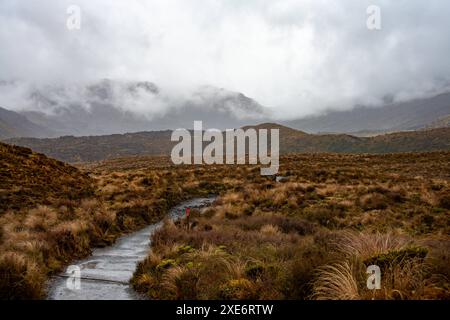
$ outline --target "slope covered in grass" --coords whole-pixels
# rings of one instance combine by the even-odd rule
[[[87,196],[92,195],[93,190],[91,186],[92,181],[86,174],[81,172],[74,167],[53,159],[48,158],[44,155],[33,152],[29,149],[0,143],[0,214],[9,209],[18,209],[26,207],[31,207],[39,204],[43,205],[48,204],[57,199],[77,200]]]

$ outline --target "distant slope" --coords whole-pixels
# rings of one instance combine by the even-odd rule
[[[27,147],[57,159],[68,162],[85,162],[129,156],[144,155],[164,155],[169,154],[173,144],[170,140],[171,135],[171,131],[166,131],[144,132],[98,136],[77,137],[71,136],[66,136],[58,138],[48,138],[44,139],[32,138],[9,139],[5,142]]]
[[[450,151],[450,128],[444,128],[438,129],[419,131],[403,132],[374,136],[376,137],[356,137],[349,135],[338,134],[318,135],[309,135],[304,138],[297,139],[284,146],[281,141],[281,148],[283,152],[324,152],[347,153],[374,153],[378,154],[383,153],[412,152]]]
[[[0,139],[3,139],[15,137],[44,137],[52,135],[51,131],[44,128],[30,121],[24,116],[15,112],[0,107]]]
[[[278,129],[279,131],[280,137],[296,137],[305,136],[308,134],[304,132],[289,127],[274,123],[262,123],[262,124],[247,126],[242,127],[242,129],[246,130],[250,128],[257,130],[262,129],[268,129],[266,130],[274,129]]]
[[[440,129],[435,129],[419,131],[401,132],[377,136],[372,138],[368,138],[368,143],[362,148],[368,153],[382,153],[405,152],[420,152],[429,151],[450,150],[450,128],[438,128]]]
[[[55,200],[72,200],[81,198],[91,193],[91,179],[77,169],[71,166],[61,162],[33,152],[29,149],[0,143],[0,213],[10,209],[18,209],[26,207],[31,207],[39,204],[43,205]]]
[[[375,108],[358,107],[352,110],[346,111],[333,111],[321,116],[310,117],[297,120],[283,122],[288,126],[312,133],[327,132],[333,133],[380,132],[390,132],[421,129],[440,118],[450,114],[450,93],[445,93],[429,98],[410,101],[401,103],[397,103]]]
[[[425,126],[425,129],[438,128],[443,128],[450,127],[450,113],[449,115],[442,117]]]
[[[282,153],[296,152],[305,153],[331,152],[336,153],[380,153],[403,152],[450,151],[450,128],[446,128],[409,132],[402,132],[365,138],[342,134],[313,135],[276,124],[262,124],[254,127],[259,129],[264,128],[280,128],[280,148]],[[82,137],[63,137],[55,139],[36,139],[30,138],[12,139],[6,140],[9,143],[26,146],[55,158],[70,162],[80,162],[95,161],[129,156],[150,155],[169,155],[175,142],[170,141],[171,131],[144,132],[118,135]]]

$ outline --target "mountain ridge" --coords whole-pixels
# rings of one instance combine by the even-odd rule
[[[373,137],[357,137],[346,134],[308,134],[285,126],[277,125],[280,130],[280,153],[385,153],[408,152],[450,151],[450,128],[443,128],[419,131],[401,132],[381,135]],[[130,156],[151,155],[169,155],[176,142],[170,141],[172,130],[157,131],[82,137],[66,136],[58,138],[39,139],[35,138],[24,138],[8,139],[4,142],[31,148],[36,151],[66,162],[89,162]],[[269,129],[274,127],[273,123],[255,126],[260,129],[264,128]]]

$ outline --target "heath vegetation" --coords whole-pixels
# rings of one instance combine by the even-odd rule
[[[450,152],[382,155],[290,154],[281,157],[279,179],[261,176],[259,167],[246,165],[173,166],[168,157],[134,157],[70,166],[23,148],[0,144],[0,275],[0,299],[32,299],[45,297],[46,280],[74,260],[88,255],[93,247],[110,245],[119,236],[162,219],[170,208],[187,198],[217,194],[217,199],[211,207],[191,211],[190,226],[185,220],[173,221],[165,220],[162,228],[154,235],[149,255],[137,268],[132,280],[135,289],[155,299],[449,299],[450,267]],[[373,291],[366,289],[366,266],[377,264],[382,270],[382,290]]]
[[[233,183],[234,187],[223,190],[213,206],[193,213],[189,229],[184,221],[166,221],[163,228],[153,236],[152,251],[148,258],[139,265],[133,279],[134,288],[154,299],[449,299],[450,243],[449,172],[450,156],[447,152],[426,154],[402,154],[378,156],[360,155],[289,155],[281,158],[281,179],[277,181],[251,174],[255,169],[246,167],[247,173]],[[382,275],[381,290],[367,290],[367,266],[376,264],[380,267]]]

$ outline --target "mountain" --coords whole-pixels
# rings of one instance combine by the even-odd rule
[[[258,129],[280,129],[280,153],[317,153],[321,152],[338,153],[383,153],[406,152],[450,151],[450,128],[445,128],[407,132],[401,132],[370,137],[357,137],[345,134],[310,134],[280,125],[271,123],[267,123],[252,127]],[[147,155],[169,155],[176,142],[170,142],[171,130],[164,131],[145,132],[99,136],[77,137],[69,136],[51,139],[22,138],[5,140],[9,143],[28,147],[36,151],[41,152],[58,159],[69,162],[83,162],[96,161],[121,157]],[[245,130],[253,126],[246,126]]]
[[[5,139],[15,137],[44,137],[52,135],[52,131],[38,125],[30,121],[24,116],[15,112],[5,109],[0,107],[0,139]]]
[[[49,85],[37,87],[24,85],[19,82],[0,82],[0,97],[21,96],[16,100],[9,98],[4,101],[18,101],[15,110],[41,129],[19,134],[19,136],[28,135],[38,137],[106,135],[120,133],[163,130],[190,127],[194,120],[202,120],[205,127],[221,129],[241,127],[245,125],[267,122],[274,118],[273,111],[241,93],[210,86],[202,86],[182,93],[159,87],[154,83],[146,81],[121,81],[106,79],[84,84]],[[331,111],[323,115],[285,121],[281,124],[310,133],[346,133],[357,136],[370,136],[385,133],[440,127],[439,119],[450,116],[450,93],[445,93],[436,96],[399,103],[392,103],[379,107],[364,107],[360,106],[348,111]],[[12,131],[11,126],[8,126],[5,132]],[[33,128],[28,123],[24,128]],[[2,138],[13,136],[9,133]]]
[[[345,111],[331,111],[324,115],[283,122],[286,125],[312,133],[326,132],[333,133],[351,133],[361,135],[372,135],[378,133],[392,132],[421,129],[440,118],[450,115],[450,93],[445,93],[436,96],[399,103],[388,104],[381,107],[357,107],[351,110]]]
[[[250,125],[242,127],[243,130],[252,129],[258,130],[263,129],[269,130],[274,129],[278,129],[279,131],[280,137],[285,137],[283,138],[292,137],[304,137],[308,135],[308,134],[302,131],[298,130],[285,126],[276,123],[272,123],[268,122],[269,123],[263,123],[256,125]]]
[[[38,204],[44,205],[56,199],[65,200],[72,200],[79,199],[92,194],[92,190],[91,185],[93,182],[89,176],[81,172],[77,169],[65,163],[49,158],[44,155],[33,152],[30,149],[6,144],[0,142],[0,214],[9,209],[18,209],[26,207],[32,207]]]
[[[22,107],[20,113],[36,124],[43,127],[48,128],[59,136],[70,135],[79,136],[98,135],[183,128],[192,124],[194,120],[202,120],[206,126],[221,129],[238,127],[248,123],[255,123],[260,122],[269,117],[269,110],[252,99],[241,93],[209,86],[203,86],[182,94],[176,94],[160,88],[153,83],[144,81],[116,81],[107,79],[85,85],[69,85],[34,87],[20,90]],[[3,83],[3,92],[18,90],[20,83]]]
[[[5,96],[5,101],[14,101],[10,96],[20,96],[15,111],[25,117],[6,124],[0,124],[0,138],[23,136],[41,137],[107,135],[121,133],[163,130],[190,127],[194,120],[202,120],[205,127],[221,129],[240,127],[270,121],[274,115],[272,111],[242,93],[210,86],[203,86],[181,93],[175,93],[147,81],[120,81],[104,79],[100,81],[83,84],[50,85],[38,87],[24,85],[18,82],[0,82],[0,97]],[[357,136],[373,136],[379,134],[445,126],[445,117],[450,117],[450,93],[444,93],[436,96],[399,103],[392,103],[379,107],[364,107],[360,106],[348,111],[331,111],[323,115],[281,122],[285,125],[310,133],[345,133]]]
[[[239,92],[234,92],[209,86],[202,86],[195,91],[191,96],[176,107],[172,107],[162,116],[153,119],[154,127],[161,129],[189,128],[195,120],[202,120],[204,127],[220,129],[234,128],[243,126],[249,123],[256,123],[264,121],[270,118],[270,111],[252,99]]]

